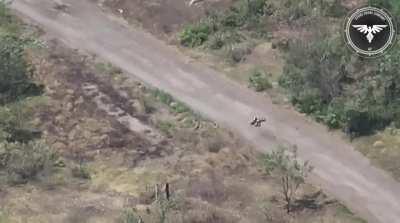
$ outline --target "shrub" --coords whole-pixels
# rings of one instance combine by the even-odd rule
[[[154,96],[154,97],[162,103],[166,105],[174,112],[179,114],[182,113],[190,112],[191,111],[187,105],[181,102],[176,101],[171,95],[163,91],[157,89],[153,91],[152,92]]]
[[[35,178],[36,176],[45,171],[50,171],[54,165],[57,157],[45,144],[39,141],[32,141],[28,143],[10,143],[4,142],[0,144],[0,170],[5,173],[9,180],[13,183],[24,183]]]
[[[174,123],[167,121],[161,121],[157,123],[157,126],[158,128],[161,132],[169,137],[172,137],[174,132],[176,129]]]
[[[192,25],[187,26],[180,34],[179,38],[182,45],[188,47],[196,47],[201,45],[208,40],[209,36],[211,33],[211,27],[207,24],[203,22],[199,22],[199,23]]]
[[[341,17],[345,16],[347,12],[346,10],[341,3],[341,0],[325,0],[326,4],[322,5],[323,9],[323,14],[327,16],[334,17]]]
[[[19,25],[14,17],[10,12],[8,5],[10,2],[11,1],[1,0],[0,1],[0,33],[3,31],[7,33],[18,33],[19,29]]]
[[[225,33],[217,33],[213,35],[212,35],[207,45],[207,47],[213,50],[217,50],[222,48],[222,47],[226,45],[226,38]]]
[[[284,20],[289,23],[293,22],[304,17],[311,18],[316,18],[329,16],[334,17],[340,17],[346,14],[346,10],[342,5],[340,0],[282,0],[284,1],[275,2],[275,15],[277,15],[279,19]]]
[[[119,223],[143,223],[140,218],[141,217],[138,217],[137,213],[131,209],[126,209],[128,210],[124,210],[121,217],[120,218]]]
[[[247,43],[242,43],[240,44],[236,44],[228,48],[226,52],[227,62],[234,64],[241,62],[245,60],[246,56],[250,54],[252,50],[253,46]]]
[[[169,105],[174,101],[172,96],[165,92],[157,89],[151,92],[153,93],[153,94],[156,98],[158,100],[164,104]]]
[[[79,165],[73,168],[72,167],[71,173],[72,171],[72,176],[76,178],[84,179],[88,180],[91,179],[91,175],[89,170],[86,165],[85,165],[81,163]]]
[[[296,198],[296,193],[300,186],[305,183],[305,179],[312,170],[312,168],[308,162],[302,162],[298,160],[297,155],[297,150],[291,153],[285,148],[282,147],[277,150],[265,155],[263,159],[264,167],[267,173],[275,175],[280,179],[280,185],[282,189],[282,195],[286,203],[286,209],[288,213],[291,212],[292,208],[293,202]]]
[[[322,101],[321,98],[320,92],[316,89],[305,89],[304,91],[300,93],[297,97],[293,97],[292,99],[292,103],[297,106],[298,109],[302,112],[308,114],[313,114],[321,112],[324,106]]]
[[[209,42],[206,46],[212,49],[220,49],[224,46],[239,42],[244,38],[236,32],[240,29],[245,30],[251,33],[260,31],[262,34],[252,36],[265,36],[265,30],[262,26],[258,26],[261,22],[263,17],[265,16],[266,0],[240,0],[228,10],[221,13],[219,12],[212,12],[208,14],[206,18],[197,23],[186,26],[179,36],[181,45],[188,47],[195,47],[203,45],[204,43]]]
[[[249,86],[258,92],[267,90],[268,89],[272,87],[272,86],[268,79],[266,74],[263,72],[259,70],[254,70],[250,76],[249,79]]]
[[[288,90],[290,94],[292,102],[301,112],[312,115],[332,128],[339,128],[343,125],[342,111],[340,111],[340,106],[333,106],[335,101],[342,96],[346,78],[350,76],[348,61],[350,61],[347,49],[342,44],[338,37],[327,37],[307,43],[301,42],[293,42],[289,45],[290,51],[286,57],[286,63],[284,67],[284,72],[279,81],[280,85]]]
[[[226,141],[224,141],[223,135],[222,135],[218,133],[214,133],[207,138],[209,138],[205,143],[206,149],[207,147],[208,152],[215,153],[217,153],[226,146]]]
[[[226,47],[232,48],[233,47],[237,44],[242,42],[244,39],[244,37],[234,30],[230,30],[226,31],[218,32],[212,35],[207,43],[207,47],[213,50],[217,50]]]
[[[343,128],[348,135],[353,136],[370,134],[377,130],[384,128],[392,122],[396,125],[399,121],[400,100],[397,99],[400,94],[400,73],[398,69],[400,65],[400,46],[395,44],[394,49],[378,60],[367,61],[351,56],[338,38],[325,37],[306,43],[300,42],[290,43],[290,51],[287,55],[283,74],[279,81],[280,85],[286,89],[292,98],[292,102],[300,111],[311,115],[331,128]]]
[[[32,128],[27,124],[32,116],[32,114],[27,105],[27,101],[20,101],[16,103],[10,104],[6,106],[0,106],[0,130],[6,133],[6,137],[5,140],[12,142],[27,142],[34,139],[40,138],[41,132]]]
[[[188,112],[191,110],[188,107],[188,106],[181,102],[173,102],[169,105],[173,112],[177,113],[178,114]]]
[[[233,10],[224,15],[224,16],[221,21],[221,25],[226,28],[235,28],[243,26],[245,21],[244,15],[243,15],[236,10]]]
[[[372,5],[382,7],[390,11],[392,15],[397,19],[394,20],[400,21],[398,20],[400,17],[400,2],[397,0],[368,0],[369,4]]]
[[[42,93],[43,89],[41,86],[38,86],[29,80],[29,66],[25,60],[24,55],[25,47],[27,43],[26,40],[23,40],[13,35],[0,35],[0,105],[3,104],[15,101],[21,98],[34,95],[38,95]]]
[[[321,121],[325,124],[331,129],[337,129],[342,127],[343,123],[345,123],[345,112],[343,107],[344,106],[339,103],[333,102],[331,102],[326,110],[325,107],[322,113],[321,111],[320,117],[320,121]]]

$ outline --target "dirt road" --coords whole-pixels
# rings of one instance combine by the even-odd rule
[[[202,65],[191,62],[175,49],[166,45],[140,30],[131,30],[117,19],[107,16],[89,0],[62,0],[68,6],[61,11],[55,9],[56,1],[60,4],[61,0],[14,0],[12,6],[21,16],[39,25],[51,36],[61,40],[71,47],[93,53],[111,62],[124,70],[130,75],[158,88],[163,89],[204,115],[238,132],[246,139],[252,142],[262,151],[266,151],[281,143],[297,145],[301,157],[311,161],[315,168],[311,179],[312,183],[320,186],[327,192],[340,199],[353,210],[371,223],[395,223],[400,222],[400,185],[382,171],[372,167],[366,159],[338,136],[330,134],[323,126],[307,121],[304,117],[290,110],[274,105],[271,100],[261,96],[231,81],[226,79],[215,71]],[[268,117],[267,122],[262,128],[253,128],[249,127],[249,121],[255,113]]]

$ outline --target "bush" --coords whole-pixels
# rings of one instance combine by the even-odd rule
[[[174,123],[167,121],[159,121],[157,124],[157,128],[164,134],[169,137],[172,137],[174,132],[176,131],[176,127],[175,127]]]
[[[301,112],[313,115],[319,120],[325,122],[328,126],[338,128],[342,125],[341,120],[340,112],[335,110],[339,106],[329,106],[334,100],[342,95],[343,86],[346,84],[345,81],[349,76],[349,70],[348,61],[350,61],[349,54],[339,38],[340,37],[326,37],[309,43],[299,42],[292,42],[289,46],[291,51],[287,55],[283,74],[279,81],[280,85],[288,90],[292,98],[292,102]]]
[[[157,89],[153,91],[152,92],[154,96],[154,97],[162,103],[168,106],[173,112],[178,114],[183,113],[189,112],[191,111],[187,105],[181,102],[176,101],[171,95],[163,91]]]
[[[188,107],[188,106],[181,102],[174,102],[170,104],[170,108],[171,108],[173,112],[178,114],[183,113],[189,112],[191,110]]]
[[[345,112],[343,107],[344,106],[339,103],[333,102],[331,102],[328,107],[328,108],[324,110],[325,111],[321,113],[319,117],[321,121],[325,124],[331,129],[337,129],[342,127],[343,123],[345,123]]]
[[[396,0],[368,0],[369,4],[375,6],[382,7],[388,10],[394,18],[395,21],[397,21],[398,29],[397,27],[397,32],[400,33],[399,27],[400,27],[398,22],[400,21],[400,1]]]
[[[325,0],[327,3],[324,5],[322,5],[323,9],[323,14],[327,16],[334,17],[341,17],[345,16],[347,12],[345,8],[342,6],[341,1],[342,0]]]
[[[31,118],[32,114],[28,108],[27,101],[20,101],[16,103],[10,104],[6,106],[0,106],[0,130],[6,133],[4,140],[11,142],[27,142],[41,137],[41,132],[32,128],[27,124]]]
[[[152,92],[156,99],[163,103],[163,104],[170,105],[174,100],[172,96],[165,92],[157,89],[153,91]]]
[[[27,44],[27,41],[21,39],[16,36],[12,35],[0,35],[0,105],[18,100],[25,97],[29,96],[38,95],[42,93],[43,89],[41,86],[38,86],[29,80],[30,71],[29,73],[29,66],[25,60],[24,55],[25,48]]]
[[[390,11],[391,11],[392,15],[398,17],[400,16],[399,14],[400,12],[400,2],[396,0],[370,0],[368,1],[370,5],[382,7]]]
[[[284,0],[282,1],[270,2],[276,7],[273,13],[277,16],[279,20],[283,20],[289,23],[291,23],[302,18],[317,18],[329,16],[330,17],[340,17],[346,15],[346,10],[342,5],[340,0]]]
[[[241,43],[245,38],[236,31],[234,30],[230,30],[226,31],[218,32],[212,35],[207,43],[207,47],[213,50],[217,50],[226,47],[232,48],[233,47],[237,44]]]
[[[297,97],[293,97],[292,99],[292,103],[300,110],[300,112],[308,114],[313,114],[320,113],[322,110],[324,105],[323,104],[320,93],[317,89],[305,89],[304,91],[300,93]]]
[[[71,173],[72,171],[72,176],[76,178],[84,179],[88,180],[91,179],[91,175],[89,170],[86,165],[85,165],[81,163],[79,165],[73,168],[72,167]]]
[[[28,143],[10,143],[4,142],[0,144],[0,169],[3,175],[6,174],[10,182],[15,183],[25,183],[30,180],[34,179],[41,173],[45,171],[51,171],[57,158],[55,154],[43,143],[39,141],[32,141]]]
[[[272,87],[272,86],[267,77],[267,75],[263,72],[259,70],[254,70],[250,76],[249,79],[249,86],[258,92],[264,91]]]
[[[9,5],[10,1],[2,0],[0,0],[0,34],[3,32],[9,33],[13,33],[15,34],[19,32],[19,25],[14,17],[10,12],[8,8],[8,3]]]
[[[187,26],[180,34],[179,38],[182,45],[188,47],[196,47],[201,45],[208,40],[209,36],[211,33],[211,27],[203,22],[199,22],[198,24],[192,25]]]
[[[240,29],[251,33],[260,31],[263,34],[254,36],[264,36],[265,29],[257,24],[261,23],[263,17],[265,16],[266,0],[240,0],[228,10],[222,13],[218,12],[212,12],[204,19],[195,24],[193,24],[186,26],[179,36],[181,45],[188,47],[195,47],[200,46],[207,42],[209,42],[206,46],[212,49],[221,49],[223,46],[230,45],[241,42],[244,37],[238,34],[237,30]]]
[[[399,115],[400,101],[398,97],[400,93],[400,73],[398,69],[400,65],[400,46],[396,45],[393,50],[378,60],[368,61],[350,55],[339,38],[325,37],[307,43],[301,42],[291,43],[289,52],[286,57],[286,62],[283,74],[279,81],[280,85],[288,90],[293,103],[300,111],[311,115],[331,128],[343,128],[347,134],[353,136],[370,134],[385,127],[391,123],[399,123],[400,113]]]
[[[119,223],[142,223],[144,222],[141,222],[140,217],[138,217],[136,211],[135,213],[132,209],[128,209],[126,210],[125,210],[120,218]]]
[[[226,141],[224,141],[223,135],[216,133],[214,133],[207,138],[209,138],[205,143],[205,147],[207,148],[208,152],[215,153],[217,153],[227,145]]]

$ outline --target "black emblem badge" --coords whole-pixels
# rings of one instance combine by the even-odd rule
[[[360,55],[367,57],[375,57],[381,55],[391,47],[395,41],[396,33],[396,27],[391,15],[386,10],[374,7],[369,6],[361,8],[355,10],[347,17],[345,25],[345,39],[350,48]]]

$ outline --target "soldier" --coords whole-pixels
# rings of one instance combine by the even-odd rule
[[[258,123],[258,118],[257,117],[253,117],[255,118],[249,123],[254,126]]]
[[[254,117],[254,118],[250,123],[251,125],[257,127],[261,127],[261,124],[266,121],[266,118],[262,117],[263,118]]]
[[[258,121],[255,126],[257,127],[261,127],[261,124],[266,121],[266,119],[262,117],[263,118],[259,118]]]

